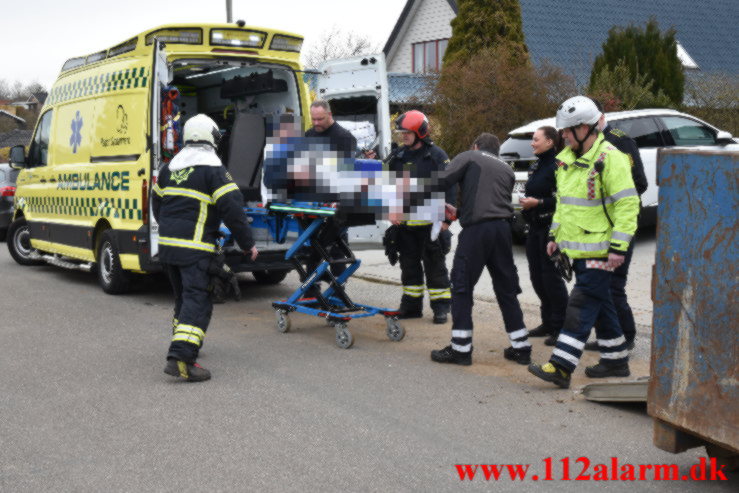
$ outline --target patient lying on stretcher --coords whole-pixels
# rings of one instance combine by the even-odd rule
[[[283,121],[274,127],[273,135],[267,139],[263,164],[262,195],[263,202],[301,202],[338,203],[342,210],[358,214],[372,213],[376,220],[405,221],[411,220],[432,222],[438,227],[432,228],[432,236],[436,236],[444,216],[445,207],[444,192],[436,190],[434,179],[421,179],[412,177],[406,172],[401,175],[382,169],[382,161],[345,159],[331,149],[328,140],[302,137],[298,126],[290,121]]]

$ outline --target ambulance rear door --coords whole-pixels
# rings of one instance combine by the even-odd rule
[[[372,125],[373,140],[377,141],[374,146],[369,140],[363,140],[364,133],[355,134],[360,148],[378,147],[381,160],[389,154],[391,141],[388,82],[384,54],[378,54],[326,61],[318,68],[317,83],[317,93],[319,98],[328,100],[331,104],[334,117],[339,123],[353,121],[360,124],[367,119]],[[356,125],[357,132],[363,131],[360,126]]]
[[[167,63],[167,55],[163,44],[156,37],[152,44],[152,69],[150,101],[150,119],[151,181],[148,192],[151,198],[151,188],[158,178],[159,170],[163,166],[162,158],[161,125],[161,97],[162,91],[172,79],[172,69]],[[149,208],[149,233],[150,255],[154,258],[158,253],[158,225],[153,215],[150,200],[148,205],[143,205]]]
[[[319,66],[316,85],[318,97],[329,101],[335,121],[354,133],[359,150],[376,149],[379,159],[384,159],[389,155],[391,148],[390,114],[388,81],[384,53],[353,57],[328,61]],[[377,221],[375,225],[359,226],[349,228],[349,240],[354,250],[382,248],[382,238],[386,229],[391,225],[388,221]]]

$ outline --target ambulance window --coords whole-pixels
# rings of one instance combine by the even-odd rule
[[[28,159],[28,166],[44,166],[48,164],[48,154],[50,131],[53,110],[49,110],[41,116],[38,126],[30,147]]]

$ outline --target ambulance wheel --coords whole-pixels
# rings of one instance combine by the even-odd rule
[[[24,218],[19,218],[9,226],[7,234],[7,244],[9,252],[12,257],[18,264],[26,266],[36,265],[40,265],[44,263],[40,258],[36,249],[31,246],[30,228]]]
[[[291,321],[286,311],[282,310],[277,310],[276,313],[277,323],[277,327],[278,331],[282,333],[286,333],[290,331],[291,325]]]
[[[267,271],[256,271],[252,272],[255,279],[258,284],[268,285],[272,285],[277,284],[284,280],[289,272],[288,270],[269,270]]]
[[[351,333],[348,329],[345,323],[338,323],[335,325],[336,333],[336,343],[340,348],[345,349],[349,349],[353,344],[353,337]]]
[[[396,318],[390,317],[386,317],[386,323],[387,327],[386,330],[387,337],[392,341],[397,342],[401,341],[405,335],[405,329],[399,322]]]
[[[119,251],[116,238],[112,232],[109,230],[103,233],[99,245],[97,256],[97,275],[99,283],[104,292],[111,294],[121,294],[127,292],[130,286],[130,275],[122,268]]]

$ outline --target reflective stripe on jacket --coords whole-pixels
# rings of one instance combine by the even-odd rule
[[[247,251],[254,245],[251,232],[243,206],[242,194],[225,169],[221,166],[194,166],[171,172],[167,166],[161,170],[157,182],[152,188],[152,202],[155,219],[159,222],[159,240],[160,250],[159,257],[162,262],[182,265],[194,262],[198,258],[215,252],[215,245],[221,220],[226,223],[242,250]]]
[[[579,158],[568,146],[557,157],[556,181],[557,185],[557,204],[550,231],[559,248],[571,258],[606,258],[609,252],[625,254],[637,227],[637,218],[640,200],[634,185],[629,158],[610,144],[599,134],[590,150]],[[607,217],[603,207],[604,200],[606,205]]]

